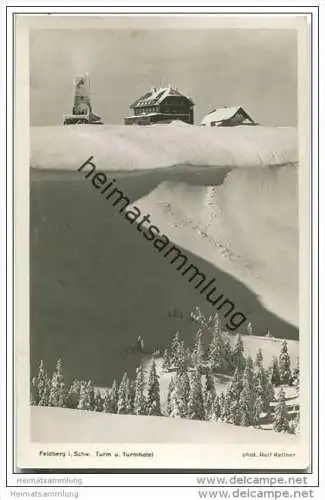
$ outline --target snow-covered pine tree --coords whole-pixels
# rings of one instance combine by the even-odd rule
[[[95,394],[94,405],[94,411],[99,412],[103,412],[103,399],[99,390],[97,390]]]
[[[216,390],[214,382],[214,378],[213,373],[211,369],[209,369],[206,375],[205,380],[205,387],[203,393],[204,406],[205,416],[207,420],[211,420],[214,412],[214,401],[216,394]]]
[[[290,356],[288,350],[288,345],[286,340],[285,339],[282,343],[281,349],[279,357],[279,366],[280,378],[281,384],[290,384],[291,382],[291,363]]]
[[[204,407],[202,390],[201,375],[199,368],[197,368],[193,374],[192,378],[190,395],[188,407],[188,418],[192,419],[203,420],[205,419]]]
[[[82,383],[78,380],[74,379],[71,385],[68,390],[67,401],[67,407],[71,409],[76,409],[78,406],[80,398],[81,384]]]
[[[240,394],[239,402],[240,410],[240,425],[247,426],[256,425],[256,411],[255,407],[256,403],[256,390],[254,376],[254,367],[252,359],[249,355],[246,359],[246,364],[245,369],[243,375],[243,388]]]
[[[232,402],[235,401],[239,402],[239,400],[240,394],[243,388],[243,372],[237,367],[234,374],[233,378],[227,389],[227,392]]]
[[[270,370],[271,374],[271,380],[272,384],[276,387],[280,385],[281,381],[279,366],[278,359],[276,356],[274,356]]]
[[[180,335],[178,331],[177,331],[174,336],[171,342],[170,351],[170,363],[171,367],[175,367],[177,363],[177,357],[179,349],[180,341]]]
[[[296,387],[296,391],[297,395],[299,394],[300,384],[300,374],[299,361],[299,357],[298,355],[296,362],[295,368],[293,369],[292,376],[292,382]]]
[[[134,409],[135,391],[136,385],[135,380],[130,380],[129,401],[130,406],[131,410],[131,413],[134,414]]]
[[[234,370],[237,368],[242,371],[245,369],[245,364],[244,347],[242,338],[240,334],[238,334],[236,340],[232,355],[232,358]]]
[[[46,379],[46,384],[43,390],[40,401],[38,402],[39,406],[49,406],[50,394],[51,387],[51,383],[50,379]]]
[[[155,361],[153,358],[150,368],[148,380],[147,399],[147,414],[150,415],[160,416],[161,414],[160,397],[160,393],[159,378],[157,374]]]
[[[31,381],[30,388],[30,404],[34,406],[38,404],[38,400],[37,385],[37,378],[34,376]]]
[[[163,355],[162,369],[165,371],[168,371],[170,367],[170,358],[169,354],[168,349],[165,349]]]
[[[216,394],[213,404],[213,410],[210,419],[215,422],[218,422],[221,417],[221,401],[219,396],[217,395]]]
[[[212,396],[213,401],[214,400],[216,393],[215,387],[215,383],[214,376],[212,370],[208,370],[206,375],[205,384],[205,392],[211,392]]]
[[[263,367],[263,361],[264,361],[262,349],[260,348],[259,348],[256,355],[255,362],[255,367]]]
[[[208,334],[209,332],[212,338],[214,334],[221,334],[221,323],[220,318],[218,313],[216,312],[215,314],[210,316],[207,321],[205,327],[207,331]]]
[[[131,393],[131,382],[129,378],[130,377],[127,377],[125,385],[125,392],[126,410],[126,414],[133,414],[134,407],[132,405],[132,401],[131,403],[132,398]]]
[[[106,413],[113,413],[111,410],[111,400],[110,393],[109,389],[106,389],[104,394],[103,401],[103,409],[102,411]]]
[[[174,391],[175,387],[175,378],[173,377],[171,377],[168,387],[167,397],[166,406],[166,413],[169,417],[172,411],[172,395]]]
[[[230,395],[228,390],[227,390],[222,393],[221,397],[220,397],[222,402],[221,411],[221,420],[227,423],[231,423],[232,421],[232,407],[231,409],[232,403],[232,399]]]
[[[112,413],[117,413],[118,409],[118,391],[119,391],[116,380],[114,378],[111,388],[109,392],[110,402],[110,408],[109,412]]]
[[[289,428],[288,432],[292,434],[299,434],[300,432],[300,413],[299,408],[296,414],[293,418],[289,420]]]
[[[225,395],[227,407],[226,421],[235,425],[239,425],[241,420],[240,409],[239,400],[240,402],[240,395],[243,388],[243,373],[240,369],[236,368],[233,378],[231,382],[227,388]]]
[[[89,379],[88,384],[89,395],[90,403],[90,411],[95,411],[95,390],[93,385],[91,381]]]
[[[147,411],[146,405],[145,388],[145,383],[144,370],[141,364],[136,371],[135,387],[134,408],[134,415],[145,415]]]
[[[234,371],[232,353],[232,349],[230,340],[230,336],[227,332],[224,336],[223,347],[224,364],[224,368],[226,373],[231,373]]]
[[[42,399],[42,406],[48,406],[49,402],[46,398],[48,399],[48,386],[49,382],[47,374],[45,369],[43,360],[41,360],[36,380],[34,377],[34,387],[33,394],[34,400],[36,405],[40,405]]]
[[[208,352],[208,364],[210,369],[217,373],[225,371],[225,361],[224,342],[219,329],[217,329],[212,333],[212,337],[209,345]]]
[[[226,419],[227,411],[225,397],[224,393],[221,393],[219,396],[220,415],[220,419],[223,421],[227,420]]]
[[[93,406],[91,393],[92,389],[92,386],[90,381],[81,381],[80,393],[80,397],[78,405],[78,409],[83,410],[89,411],[93,411]]]
[[[126,372],[124,372],[123,376],[118,389],[117,408],[117,413],[120,414],[127,414],[129,409],[128,392],[128,380],[129,380]]]
[[[202,366],[204,361],[204,349],[202,337],[202,330],[198,330],[195,337],[194,347],[192,353],[192,362],[195,369],[197,369],[195,368],[201,369]]]
[[[204,411],[206,420],[213,420],[214,416],[214,399],[211,392],[209,391],[205,391],[203,392],[204,402]]]
[[[184,342],[183,340],[179,342],[178,348],[177,355],[175,358],[175,366],[176,370],[178,373],[182,373],[186,371],[186,356]]]
[[[62,361],[59,357],[56,364],[56,368],[52,376],[51,383],[49,398],[49,406],[58,407],[65,407],[66,403],[66,390],[63,376]]]
[[[264,368],[263,363],[263,357],[262,352],[260,349],[257,354],[255,363],[254,372],[254,382],[256,394],[258,401],[257,409],[259,413],[264,412],[268,413],[270,403],[273,399],[273,389],[272,384],[269,377]]]
[[[177,372],[175,379],[175,386],[174,390],[176,401],[174,398],[174,404],[177,404],[177,413],[180,417],[184,418],[187,416],[189,399],[190,395],[190,383],[187,371]]]
[[[287,432],[290,430],[288,412],[285,400],[285,391],[281,388],[277,399],[277,403],[275,407],[275,411],[274,415],[273,426],[274,431],[279,432]]]

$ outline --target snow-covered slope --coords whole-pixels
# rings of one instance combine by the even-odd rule
[[[282,450],[286,450],[286,444],[289,446],[298,443],[299,436],[288,434],[270,432],[253,428],[240,427],[229,424],[159,417],[107,414],[77,410],[55,408],[31,407],[32,417],[31,440],[39,442],[56,443],[82,442],[87,443],[203,443],[259,443],[279,444]]]
[[[34,370],[43,357],[51,370],[57,357],[62,356],[71,377],[90,377],[97,385],[110,385],[113,376],[120,377],[126,367],[133,371],[141,356],[125,353],[140,333],[148,350],[164,347],[177,329],[189,344],[195,328],[188,314],[198,304],[206,314],[214,311],[201,294],[132,226],[100,194],[76,169],[91,156],[99,169],[112,173],[118,186],[144,214],[150,214],[151,221],[176,244],[187,252],[188,258],[210,278],[216,277],[217,289],[235,303],[237,311],[242,311],[252,323],[256,335],[263,335],[268,327],[276,337],[298,338],[298,226],[296,129],[288,128],[245,127],[214,128],[174,124],[148,127],[84,126],[31,128],[31,268],[32,366]],[[184,318],[171,318],[169,312],[176,308]]]

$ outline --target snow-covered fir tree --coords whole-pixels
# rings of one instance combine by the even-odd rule
[[[297,396],[299,394],[300,384],[300,374],[299,361],[299,357],[298,355],[296,362],[296,364],[293,370],[292,375],[292,382],[293,384],[296,388],[296,392]]]
[[[277,403],[275,407],[275,411],[274,415],[273,426],[274,431],[279,432],[289,432],[290,429],[288,411],[287,406],[285,400],[285,391],[281,388],[277,399]]]
[[[91,381],[88,381],[89,387],[90,406],[90,410],[93,411],[95,410],[95,404],[96,406],[95,399],[95,390],[93,385]]]
[[[131,410],[131,413],[133,413],[134,407],[135,394],[136,382],[135,380],[130,380],[129,391],[129,402]]]
[[[81,381],[74,379],[71,385],[68,390],[67,399],[67,407],[71,409],[76,409],[78,406],[80,398],[81,388]]]
[[[216,392],[215,387],[215,383],[214,376],[212,370],[208,370],[206,374],[205,381],[205,392],[211,392],[213,399],[215,398]]]
[[[244,346],[242,338],[240,334],[238,334],[236,340],[232,355],[232,358],[234,370],[237,368],[242,371],[245,369],[245,361],[244,350]]]
[[[254,376],[254,368],[253,361],[249,355],[246,360],[246,364],[245,369],[243,375],[243,388],[240,394],[239,402],[240,410],[240,425],[247,426],[256,425],[257,421],[256,402],[257,397]]]
[[[183,371],[176,374],[175,385],[176,392],[178,403],[179,412],[181,417],[185,418],[187,416],[190,393],[191,390],[189,377],[187,371]]]
[[[93,411],[94,409],[93,387],[91,383],[91,381],[83,381],[81,382],[80,393],[80,397],[78,405],[78,409],[83,410],[89,411]]]
[[[203,392],[204,402],[204,411],[206,420],[213,420],[214,418],[215,411],[214,404],[214,399],[211,391],[205,391]]]
[[[181,341],[179,332],[177,331],[174,336],[171,342],[170,353],[170,367],[174,369],[177,364],[177,358],[178,356],[180,343]]]
[[[198,331],[195,336],[195,340],[193,349],[192,354],[192,361],[194,368],[198,368],[199,369],[202,367],[204,359],[204,349],[202,337],[202,330],[198,330]]]
[[[264,358],[263,357],[263,353],[261,348],[259,348],[256,355],[255,362],[255,366],[258,367],[262,367],[263,365]]]
[[[178,392],[176,387],[176,385],[174,389],[171,393],[170,400],[170,412],[169,416],[172,418],[180,418],[182,417],[181,413],[180,402],[178,395]]]
[[[228,387],[227,391],[232,401],[239,401],[240,394],[243,388],[243,372],[237,367],[231,382]]]
[[[98,412],[102,412],[103,410],[103,399],[99,390],[97,390],[95,394],[94,405],[94,411]]]
[[[38,372],[37,377],[33,377],[32,381],[31,394],[31,403],[35,405],[45,406],[49,406],[49,384],[50,382],[47,373],[45,369],[43,360],[41,360]]]
[[[131,413],[130,402],[130,382],[126,372],[125,372],[120,383],[118,391],[117,408],[117,413],[120,414],[127,414]]]
[[[231,373],[234,371],[233,362],[232,349],[230,340],[230,336],[227,332],[224,336],[223,352],[224,360],[224,364],[225,372],[227,373]]]
[[[58,407],[66,407],[66,389],[64,381],[62,365],[62,361],[59,357],[56,364],[56,368],[52,376],[51,383],[49,398],[49,406]]]
[[[145,381],[144,370],[141,364],[136,371],[135,387],[134,406],[134,415],[145,415],[147,412],[147,407],[145,393]]]
[[[118,407],[118,386],[116,380],[114,380],[112,384],[111,388],[109,392],[110,402],[110,413],[117,413]]]
[[[300,410],[298,409],[296,414],[293,418],[289,420],[289,428],[288,432],[292,434],[299,434],[300,432]]]
[[[225,354],[224,343],[220,330],[216,329],[212,334],[212,336],[208,350],[208,364],[211,370],[217,373],[220,372],[224,372],[226,368],[226,358]]]
[[[197,367],[192,376],[190,395],[188,407],[188,418],[193,419],[204,420],[205,418],[204,406],[202,390],[201,375],[200,371]]]
[[[233,402],[230,393],[226,390],[221,394],[220,398],[221,404],[222,402],[221,409],[221,420],[227,423],[231,423],[232,421],[232,404]]]
[[[129,414],[133,414],[134,412],[134,407],[132,404],[131,384],[131,381],[129,377],[127,377],[126,382],[125,388],[126,400],[127,413]],[[135,399],[135,394],[134,397]]]
[[[168,371],[170,367],[170,358],[169,354],[168,349],[165,349],[163,355],[162,369],[165,371]]]
[[[183,373],[186,369],[187,368],[185,347],[184,345],[184,341],[180,341],[178,347],[177,354],[175,357],[175,361],[174,365],[176,369],[177,372],[179,372]]]
[[[117,413],[118,409],[118,401],[119,391],[116,380],[114,380],[112,385],[110,389],[106,389],[104,394],[103,401],[103,412],[108,413]],[[123,393],[124,389],[122,392]]]
[[[148,380],[147,399],[147,414],[150,415],[160,416],[161,414],[160,397],[160,393],[159,378],[157,374],[155,361],[153,358],[150,368]],[[135,395],[137,391],[137,383],[135,386]]]
[[[103,400],[103,409],[102,411],[106,413],[115,413],[111,411],[111,402],[110,393],[109,389],[106,389],[104,393]]]
[[[175,387],[175,378],[173,377],[171,377],[168,387],[167,397],[166,406],[166,412],[169,417],[172,411],[172,395],[174,391]]]
[[[221,401],[219,396],[217,394],[213,402],[212,413],[210,416],[210,420],[215,421],[213,422],[218,422],[221,417]]]
[[[288,345],[286,340],[285,339],[282,343],[281,349],[279,357],[279,366],[280,378],[281,384],[290,384],[291,382],[291,363],[290,356],[288,350]]]
[[[241,418],[240,411],[240,395],[242,391],[243,387],[243,373],[241,369],[236,368],[233,378],[226,391],[225,395],[227,403],[227,415],[226,422],[232,423],[236,425],[240,425]]]
[[[254,382],[257,400],[258,402],[257,407],[257,411],[262,412],[268,412],[270,403],[273,400],[274,394],[272,383],[268,374],[265,370],[263,364],[263,357],[262,352],[259,348],[259,350],[256,357],[254,371]]]
[[[280,385],[281,381],[280,374],[278,359],[275,355],[273,358],[273,359],[270,371],[271,380],[272,384],[276,387]]]

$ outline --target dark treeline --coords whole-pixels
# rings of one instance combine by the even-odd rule
[[[274,431],[297,433],[299,428],[299,408],[290,414],[287,405],[283,386],[294,385],[299,391],[299,363],[292,369],[287,342],[283,340],[279,357],[274,357],[271,366],[264,368],[263,353],[259,348],[255,360],[245,354],[242,336],[237,334],[236,343],[232,347],[228,333],[222,332],[218,315],[211,316],[207,319],[200,315],[199,327],[192,348],[186,348],[178,332],[163,353],[162,370],[171,374],[166,403],[161,409],[161,392],[155,357],[157,352],[153,357],[147,374],[141,364],[137,369],[133,380],[125,372],[119,385],[115,379],[110,389],[103,391],[95,390],[92,381],[74,380],[71,385],[67,385],[64,380],[62,359],[58,360],[53,375],[49,376],[42,360],[38,372],[31,382],[31,405],[59,407],[109,413],[141,415],[164,416],[220,422],[243,426],[259,426],[262,417],[272,420]],[[230,382],[222,393],[216,394],[215,379],[218,375],[228,376]],[[273,389],[279,386],[277,400]]]

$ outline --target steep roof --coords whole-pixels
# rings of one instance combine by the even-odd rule
[[[185,97],[190,103],[194,104],[192,100],[182,94],[176,89],[169,86],[167,87],[153,88],[148,92],[136,100],[130,107],[132,108],[136,108],[144,106],[159,105],[166,97],[170,96],[174,96]]]
[[[247,118],[253,122],[252,118],[249,116],[241,106],[230,106],[232,107],[225,106],[227,107],[219,108],[215,109],[209,113],[202,119],[201,124],[202,125],[208,124],[212,122],[218,122],[225,121],[230,119],[239,111],[241,111],[246,117]]]

